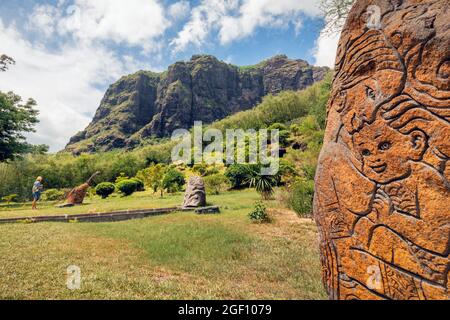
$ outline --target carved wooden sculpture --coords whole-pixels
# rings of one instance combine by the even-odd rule
[[[67,197],[66,203],[68,203],[64,206],[69,206],[78,205],[82,204],[86,195],[88,188],[90,187],[93,180],[100,172],[96,172],[83,184],[71,190]]]
[[[331,299],[449,299],[450,187],[450,0],[358,0],[352,9],[341,37],[336,62],[336,72],[328,112],[328,125],[317,174],[314,212],[321,236],[321,252],[324,282]]]

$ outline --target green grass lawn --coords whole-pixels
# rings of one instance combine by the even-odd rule
[[[280,209],[276,202],[267,202],[273,222],[269,224],[252,224],[247,216],[259,197],[254,191],[246,190],[226,193],[208,198],[209,203],[221,206],[222,215],[196,215],[192,213],[176,213],[144,219],[113,223],[53,223],[0,225],[0,299],[321,299],[325,297],[321,281],[316,229],[312,220],[300,219],[291,211]],[[127,198],[87,199],[88,204],[77,208],[57,209],[49,204],[42,204],[39,214],[65,214],[126,209],[165,207],[181,204],[182,194],[162,198],[143,192]],[[69,265],[78,265],[82,270],[82,284],[80,290],[71,291],[66,288],[66,270]],[[27,207],[2,207],[0,213],[2,217],[36,215]]]

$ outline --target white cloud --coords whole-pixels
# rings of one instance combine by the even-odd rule
[[[29,142],[39,144],[50,144],[52,151],[56,151],[62,149],[73,134],[82,129],[89,123],[95,110],[104,94],[103,90],[98,89],[98,85],[112,82],[129,71],[126,66],[132,62],[128,60],[124,62],[104,47],[92,45],[66,45],[56,52],[52,52],[39,45],[34,45],[28,41],[23,39],[22,35],[13,26],[5,27],[0,18],[0,42],[8,55],[13,56],[17,63],[8,72],[0,74],[0,91],[13,91],[24,98],[33,97],[38,103],[40,123],[36,127],[37,133],[28,135]]]
[[[0,17],[0,40],[4,53],[14,57],[17,63],[8,72],[0,74],[0,91],[13,91],[24,98],[33,97],[38,103],[40,123],[36,126],[37,132],[28,135],[28,140],[32,143],[50,145],[52,151],[61,150],[76,132],[83,129],[90,121],[104,93],[103,88],[125,74],[144,68],[157,71],[162,68],[154,68],[130,55],[117,56],[107,45],[112,42],[130,47],[141,47],[145,53],[153,53],[154,60],[161,55],[160,50],[163,45],[160,39],[171,23],[165,15],[165,10],[158,0],[95,0],[75,0],[71,2],[60,0],[54,5],[36,5],[33,10],[25,19],[25,29],[33,38],[26,40],[27,35],[18,30],[15,23],[5,27]],[[171,13],[179,18],[186,5],[185,0],[171,7]]]
[[[328,28],[324,27],[321,32],[316,42],[316,46],[313,51],[314,51],[315,64],[321,66],[327,66],[331,68],[335,68],[335,62],[337,50],[341,34],[341,30],[337,29],[343,27],[345,23],[345,18],[341,18],[340,20],[334,22],[332,25],[337,26],[334,28]],[[330,24],[330,20],[326,21],[327,17],[325,22],[326,26]]]
[[[45,37],[50,37],[55,31],[55,18],[60,16],[60,12],[57,7],[49,5],[42,5],[34,7],[35,8],[29,17],[27,25],[27,28],[30,32],[35,30],[41,33]]]
[[[199,47],[207,41],[212,32],[217,31],[220,43],[224,45],[243,38],[251,36],[257,28],[283,28],[292,23],[297,33],[298,33],[302,25],[301,14],[312,16],[318,16],[320,12],[318,5],[319,0],[304,1],[294,0],[203,0],[200,4],[192,9],[191,14],[191,18],[177,36],[171,43],[174,53],[180,52],[192,45]]]
[[[330,34],[322,31],[316,43],[316,47],[314,51],[315,65],[322,66],[327,66],[334,69],[337,49],[340,36],[340,33]]]
[[[73,5],[67,6],[64,1],[60,1],[56,6],[46,5],[37,5],[30,17],[30,26],[48,36],[55,32],[60,35],[72,37],[81,42],[110,41],[115,43],[141,47],[147,52],[156,52],[160,49],[159,41],[167,29],[171,25],[171,21],[165,16],[165,8],[156,0],[104,0],[74,0]],[[183,2],[171,9],[178,15],[185,4]]]
[[[176,21],[184,18],[188,16],[190,12],[191,6],[190,8],[190,3],[187,1],[183,0],[178,2],[177,2],[169,6],[168,11],[171,18]]]
[[[170,44],[173,48],[173,53],[183,52],[189,45],[193,45],[199,47],[205,42],[211,31],[218,26],[223,18],[227,16],[230,12],[238,7],[239,1],[237,0],[202,0],[200,4],[192,9],[190,19],[178,34],[175,39],[172,40]]]
[[[239,15],[226,17],[221,22],[219,37],[222,44],[226,44],[236,40],[251,36],[257,28],[264,27],[270,27],[275,28],[286,27],[289,23],[293,23],[298,33],[300,25],[299,23],[301,14],[305,14],[309,16],[316,16],[320,14],[316,1],[282,0],[244,0],[239,9]]]

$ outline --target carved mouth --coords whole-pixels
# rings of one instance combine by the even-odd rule
[[[375,166],[370,166],[371,169],[377,173],[380,174],[384,172],[386,170],[387,166],[386,164],[381,164],[383,165]]]

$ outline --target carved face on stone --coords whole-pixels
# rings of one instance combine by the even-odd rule
[[[411,161],[419,161],[426,148],[427,139],[424,133],[417,130],[405,135],[392,128],[384,121],[379,120],[370,125],[366,125],[358,132],[353,135],[353,146],[356,151],[363,164],[362,169],[365,176],[374,181],[381,184],[386,184],[398,179],[406,177],[411,171]]]
[[[341,91],[341,97],[338,101],[341,106],[341,115],[342,121],[348,132],[352,133],[362,128],[365,123],[371,123],[374,121],[376,114],[383,102],[388,100],[394,96],[401,89],[402,83],[403,73],[390,70],[380,70],[373,73],[372,77],[368,78],[364,78],[348,89]]]
[[[342,122],[349,133],[357,132],[366,123],[372,123],[375,119],[376,113],[385,102],[390,100],[403,90],[406,70],[396,50],[380,30],[371,30],[363,35],[358,41],[350,41],[341,63],[338,67],[333,90],[333,98],[330,106],[340,113]]]
[[[331,299],[448,299],[450,291],[450,261],[448,256],[449,214],[448,208],[450,169],[450,10],[449,0],[356,0],[343,29],[337,53],[331,97],[328,106],[327,130],[315,180],[314,214],[321,238],[320,245],[324,282]],[[369,26],[366,18],[378,14],[377,24]]]
[[[195,176],[191,177],[188,183],[184,200],[183,207],[188,208],[202,207],[206,205],[206,197],[205,186],[203,181],[201,177]]]

